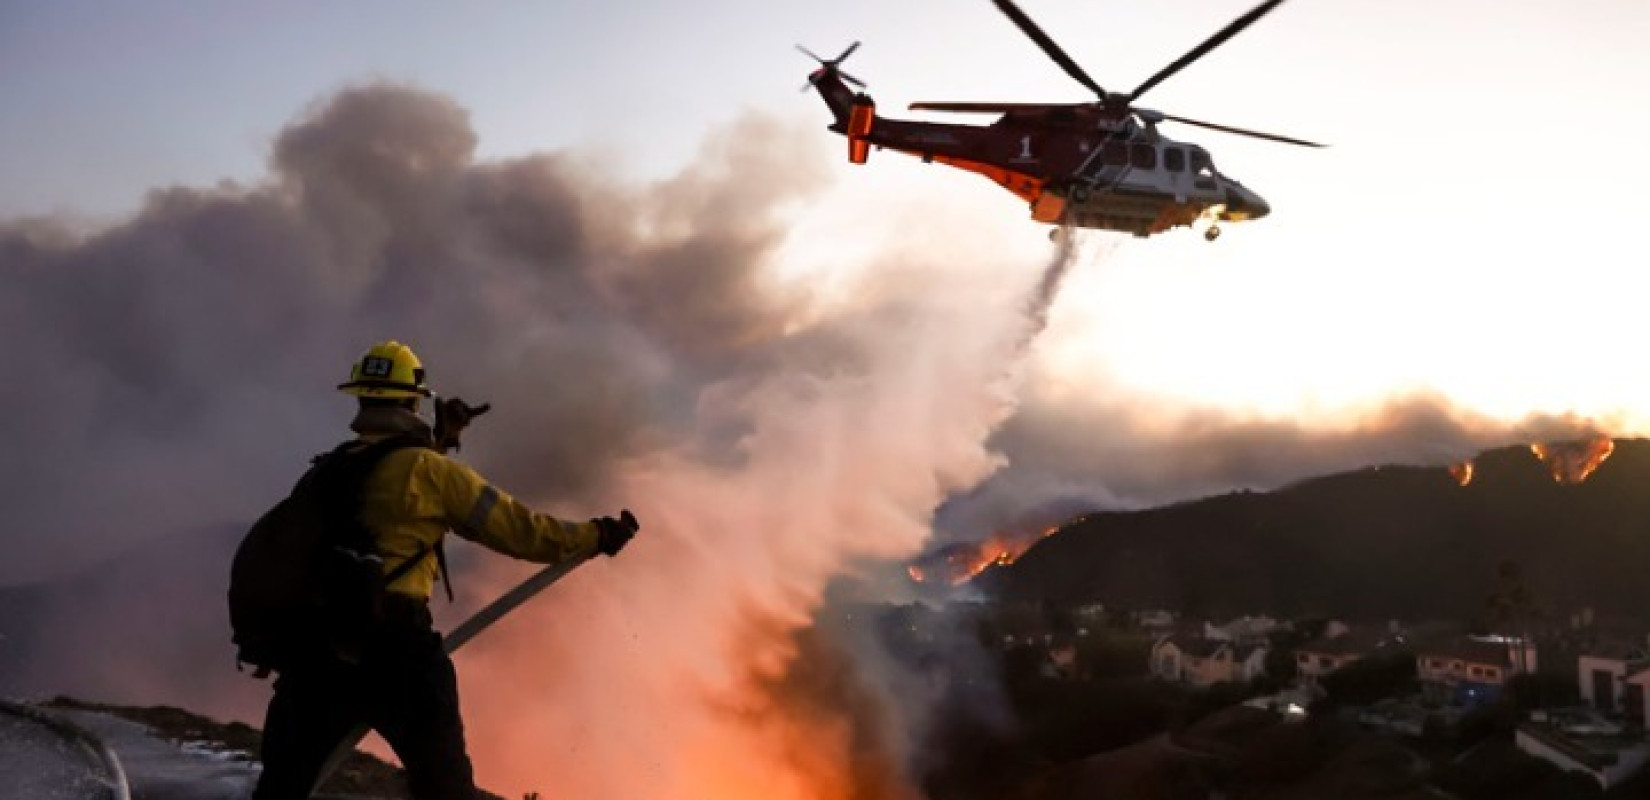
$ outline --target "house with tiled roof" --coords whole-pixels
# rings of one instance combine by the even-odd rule
[[[1310,641],[1295,648],[1294,658],[1297,672],[1297,678],[1302,684],[1315,685],[1324,677],[1354,662],[1373,654],[1384,644],[1385,637],[1366,631],[1351,631],[1342,625],[1334,634]]]
[[[1493,637],[1487,638],[1461,637],[1436,640],[1419,645],[1416,650],[1417,679],[1421,682],[1424,695],[1435,701],[1469,705],[1492,702],[1498,698],[1508,681],[1515,675],[1535,672],[1537,666],[1534,644],[1510,637]]]
[[[1650,654],[1643,645],[1628,641],[1607,641],[1594,645],[1578,657],[1578,673],[1580,696],[1583,702],[1602,712],[1621,715],[1642,726],[1646,719],[1650,719],[1650,709],[1647,705],[1646,686],[1650,684]]]
[[[1183,634],[1175,634],[1160,638],[1152,646],[1149,665],[1152,674],[1159,679],[1202,687],[1229,682],[1249,682],[1264,674],[1267,649],[1264,645],[1240,643]]]

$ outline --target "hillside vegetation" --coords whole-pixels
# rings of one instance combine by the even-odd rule
[[[1549,619],[1563,619],[1585,607],[1602,614],[1637,615],[1650,603],[1650,441],[1618,439],[1614,452],[1586,482],[1561,486],[1527,448],[1504,448],[1480,456],[1472,482],[1460,486],[1445,467],[1385,466],[1314,479],[1269,493],[1240,492],[1148,511],[1090,514],[1044,539],[1013,564],[981,575],[979,584],[1003,600],[1067,604],[1099,602],[1132,608],[1165,608],[1205,616],[1262,612],[1378,619],[1468,618],[1482,608],[1502,562],[1518,563]]]

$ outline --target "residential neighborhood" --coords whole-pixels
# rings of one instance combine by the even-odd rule
[[[1170,635],[1155,643],[1152,650],[1151,671],[1154,676],[1167,680],[1181,682],[1197,687],[1205,687],[1220,683],[1253,681],[1263,676],[1268,648],[1262,643],[1240,642],[1202,637],[1195,638]]]
[[[1381,646],[1384,640],[1379,636],[1366,632],[1352,633],[1344,623],[1331,621],[1327,626],[1324,634],[1297,647],[1294,652],[1294,660],[1297,676],[1302,682],[1315,685],[1324,677],[1347,665],[1367,657]]]
[[[1124,637],[1143,642],[1140,664],[1145,677],[1165,687],[1273,713],[1281,720],[1342,719],[1442,764],[1480,759],[1500,765],[1542,763],[1573,784],[1582,781],[1604,793],[1642,774],[1650,783],[1650,741],[1646,741],[1644,724],[1650,713],[1650,637],[1629,631],[1608,632],[1573,626],[1574,630],[1519,636],[1442,623],[1406,625],[1396,621],[1369,623],[1327,619],[1289,620],[1258,614],[1225,619],[1196,619],[1168,610],[1131,611],[1106,624],[1103,613],[1092,607],[1081,613],[1083,624],[1063,637],[1019,636],[1019,646],[1041,645],[1045,677],[1079,680],[1097,675],[1090,653],[1115,651],[1094,641]]]

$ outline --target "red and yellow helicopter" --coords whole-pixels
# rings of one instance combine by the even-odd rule
[[[821,64],[808,78],[836,118],[829,129],[848,138],[850,162],[865,164],[871,147],[887,148],[984,175],[1028,202],[1033,220],[1050,224],[1127,232],[1142,237],[1207,220],[1206,239],[1219,237],[1219,223],[1259,219],[1271,210],[1259,194],[1217,170],[1206,150],[1195,144],[1173,140],[1158,133],[1158,123],[1170,121],[1295,145],[1324,147],[1314,142],[1187,118],[1135,106],[1139,97],[1275,9],[1284,0],[1268,0],[1238,18],[1128,93],[1107,93],[1011,0],[993,0],[994,4],[1076,81],[1096,94],[1096,101],[1075,103],[916,102],[910,110],[1002,114],[993,124],[983,126],[891,119],[878,116],[871,97],[848,87],[866,84],[841,70],[840,64],[860,46],[856,41],[834,59],[824,59],[798,45],[798,49]]]

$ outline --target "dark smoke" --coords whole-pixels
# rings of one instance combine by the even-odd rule
[[[221,614],[224,555],[244,525],[290,486],[308,457],[345,436],[351,400],[333,391],[355,356],[373,341],[394,337],[416,345],[439,391],[492,402],[496,410],[477,425],[465,455],[502,486],[577,514],[609,513],[600,493],[616,462],[688,435],[693,399],[706,384],[739,373],[742,353],[773,335],[797,304],[762,276],[781,229],[773,210],[821,185],[791,130],[761,117],[740,120],[743,146],[713,146],[696,165],[656,187],[616,187],[571,154],[546,155],[495,163],[477,163],[467,113],[446,98],[399,86],[373,85],[340,92],[291,125],[274,143],[269,180],[257,186],[156,190],[132,219],[89,234],[41,219],[0,224],[0,336],[11,345],[0,396],[12,456],[0,462],[6,509],[0,584],[58,576],[62,587],[32,593],[43,621],[34,651],[6,671],[21,689],[95,692],[141,702],[198,700],[199,680],[178,681],[183,664],[230,665]],[[752,183],[740,178],[745,168],[786,178]],[[84,658],[99,637],[113,641],[96,659]]]
[[[318,105],[276,139],[267,180],[254,185],[156,191],[133,218],[91,233],[39,220],[0,225],[0,335],[21,344],[0,398],[18,456],[0,467],[9,511],[3,581],[59,579],[25,598],[37,613],[26,654],[9,653],[17,692],[72,691],[119,702],[166,702],[254,719],[264,685],[234,680],[222,611],[223,558],[239,530],[289,487],[308,457],[343,437],[351,402],[332,388],[366,345],[392,336],[415,344],[438,390],[495,406],[470,435],[464,456],[506,489],[571,517],[635,505],[649,534],[621,559],[589,567],[463,656],[477,766],[502,786],[569,789],[583,796],[806,796],[820,785],[856,785],[859,796],[899,796],[904,771],[882,719],[808,707],[799,685],[774,712],[797,732],[853,726],[846,753],[879,754],[881,769],[843,775],[833,759],[722,766],[706,757],[753,747],[764,729],[704,715],[715,704],[749,699],[751,674],[782,676],[791,630],[806,627],[828,579],[852,559],[908,558],[927,534],[928,514],[946,495],[976,484],[997,462],[981,444],[1008,408],[1003,378],[1024,318],[998,279],[897,264],[905,279],[866,278],[852,307],[824,314],[771,270],[790,209],[821,185],[809,138],[762,117],[747,117],[678,176],[651,186],[621,186],[576,152],[480,163],[465,113],[449,100],[400,86],[349,89]],[[457,570],[465,603],[491,596],[510,575],[489,563]],[[756,646],[733,635],[751,620],[779,621]],[[657,755],[652,769],[624,770],[638,746]],[[949,277],[942,297],[915,274]],[[580,742],[581,750],[545,752],[553,742]],[[195,677],[217,663],[225,680]]]
[[[9,512],[0,583],[51,574],[202,521],[246,518],[287,487],[303,458],[338,439],[349,414],[348,399],[331,391],[356,353],[378,339],[398,337],[417,346],[439,391],[495,403],[472,441],[472,458],[505,487],[527,487],[548,496],[576,496],[602,484],[612,463],[675,433],[654,425],[675,415],[700,386],[738,368],[737,354],[772,335],[796,304],[763,282],[764,260],[780,234],[771,208],[820,184],[782,126],[757,117],[741,122],[742,148],[714,147],[697,166],[650,191],[613,187],[568,156],[554,154],[485,165],[474,161],[475,138],[464,112],[447,99],[393,85],[342,91],[282,133],[274,145],[269,183],[251,188],[157,190],[132,220],[86,237],[41,221],[0,224],[0,337],[11,344],[0,409],[9,420],[11,456],[0,467]],[[745,169],[786,178],[744,182],[733,173]],[[543,431],[531,436],[488,436],[489,431]]]

